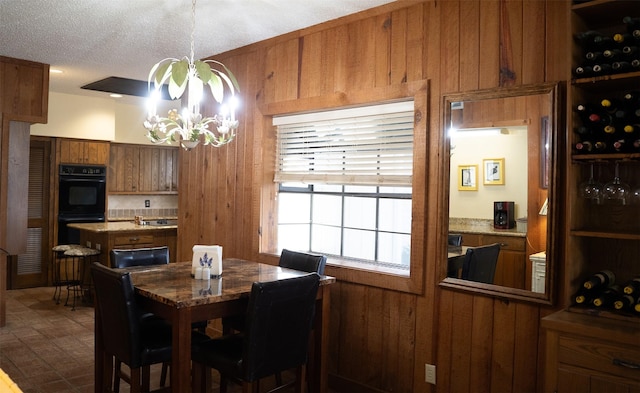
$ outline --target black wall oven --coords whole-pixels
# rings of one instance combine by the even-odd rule
[[[76,223],[105,222],[106,176],[106,166],[90,165],[77,165],[61,164],[59,168],[58,223],[58,244],[77,244],[79,240],[79,231],[72,228],[68,228],[67,224]]]

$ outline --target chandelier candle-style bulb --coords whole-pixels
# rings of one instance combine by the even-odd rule
[[[147,131],[147,136],[153,143],[169,143],[179,141],[185,149],[190,150],[203,140],[205,145],[209,144],[219,147],[233,141],[239,124],[235,116],[237,101],[235,94],[239,89],[237,81],[232,72],[222,63],[214,60],[194,60],[194,41],[196,0],[192,0],[192,21],[190,58],[186,56],[181,59],[167,58],[154,65],[149,74],[148,85],[150,94],[148,112],[144,126]],[[166,82],[171,99],[182,98],[184,106],[181,113],[174,109],[170,110],[165,118],[157,114],[156,105],[161,96],[161,89]],[[215,101],[222,105],[220,113],[210,117],[203,116],[200,112],[200,106],[205,87],[210,90]],[[223,104],[226,87],[230,95],[229,103]],[[186,90],[186,100],[182,97]]]

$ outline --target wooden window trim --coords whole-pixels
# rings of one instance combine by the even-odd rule
[[[277,184],[273,182],[275,167],[275,129],[272,125],[272,116],[323,109],[328,109],[397,101],[413,97],[415,107],[412,212],[410,276],[395,274],[388,271],[376,271],[359,269],[350,263],[348,266],[337,259],[329,258],[325,274],[335,276],[338,280],[405,292],[420,294],[424,292],[426,214],[426,175],[428,171],[427,151],[428,147],[429,122],[427,116],[429,112],[429,80],[412,82],[345,93],[339,92],[333,94],[294,100],[271,103],[260,105],[265,133],[263,136],[262,179],[260,211],[260,254],[269,260],[277,251]]]

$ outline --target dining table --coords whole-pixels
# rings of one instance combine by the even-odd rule
[[[191,336],[192,322],[205,321],[245,313],[253,282],[268,282],[301,276],[309,273],[242,259],[228,258],[222,260],[222,273],[220,277],[202,280],[192,277],[192,262],[176,262],[165,265],[131,267],[117,270],[130,272],[139,305],[144,309],[166,319],[172,326],[171,392],[192,392],[191,377]],[[311,355],[308,361],[308,379],[312,392],[328,392],[328,352],[330,301],[330,285],[336,281],[334,277],[321,275],[320,284],[317,295]],[[109,385],[111,367],[101,345],[99,324],[96,323],[95,336],[95,392],[103,392]],[[96,308],[96,321],[102,317]]]

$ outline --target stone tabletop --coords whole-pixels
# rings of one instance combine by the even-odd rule
[[[253,282],[260,282],[280,280],[304,275],[308,273],[276,266],[238,259],[224,259],[222,276],[216,279],[202,280],[191,277],[191,262],[179,262],[166,265],[132,267],[124,269],[117,269],[131,272],[132,280],[137,292],[143,296],[147,297],[176,308],[188,307],[234,300],[249,297]],[[330,276],[321,276],[320,286],[335,283],[335,278]]]

